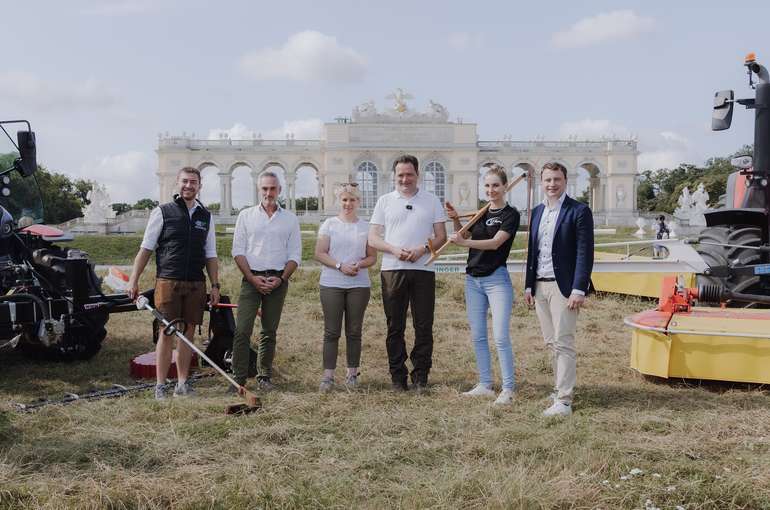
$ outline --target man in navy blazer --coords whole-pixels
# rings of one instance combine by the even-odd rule
[[[559,163],[546,163],[541,172],[541,183],[546,199],[533,209],[529,233],[525,288],[525,300],[530,307],[534,304],[546,345],[551,350],[555,384],[552,405],[543,412],[545,416],[569,416],[572,412],[572,402],[576,376],[575,334],[578,312],[584,301],[589,288],[594,253],[593,218],[589,207],[566,195],[567,169]]]

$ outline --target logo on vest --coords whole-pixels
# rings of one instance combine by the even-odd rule
[[[194,226],[194,228],[203,230],[207,230],[208,228],[207,223],[201,220],[196,220]]]

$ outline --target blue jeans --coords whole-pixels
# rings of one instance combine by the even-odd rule
[[[467,313],[470,326],[479,374],[479,383],[491,388],[493,381],[487,334],[487,313],[491,310],[493,335],[498,354],[503,382],[502,389],[514,390],[514,359],[509,330],[513,299],[513,290],[510,278],[506,267],[500,267],[487,277],[474,277],[466,274],[465,296]]]

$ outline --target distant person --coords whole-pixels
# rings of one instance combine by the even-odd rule
[[[370,220],[369,244],[383,253],[381,275],[383,305],[387,322],[386,348],[388,353],[390,374],[394,391],[408,391],[406,360],[407,354],[404,336],[408,311],[410,306],[415,334],[414,346],[409,356],[413,367],[410,377],[414,388],[419,391],[427,389],[429,372],[432,366],[434,309],[435,305],[435,271],[433,265],[424,265],[431,254],[426,241],[431,237],[438,246],[446,241],[445,215],[444,209],[437,197],[431,193],[418,189],[419,167],[417,157],[405,154],[394,161],[393,170],[396,190],[379,197]]]
[[[233,375],[238,384],[244,385],[247,379],[250,350],[250,341],[257,312],[261,308],[261,327],[257,352],[257,382],[260,389],[267,391],[275,389],[272,379],[272,368],[276,347],[277,329],[279,325],[290,278],[301,262],[301,235],[298,218],[292,212],[282,208],[277,201],[281,188],[278,177],[274,172],[264,171],[258,179],[259,204],[242,210],[237,217],[232,247],[232,255],[238,268],[243,275],[238,303],[235,335],[233,341]]]
[[[491,311],[493,336],[497,350],[502,378],[502,389],[494,403],[500,406],[511,403],[515,391],[514,357],[510,336],[510,323],[513,301],[513,289],[507,266],[507,261],[520,221],[520,214],[516,209],[507,204],[505,197],[507,178],[504,168],[495,165],[484,174],[484,188],[491,205],[484,216],[463,235],[457,233],[462,227],[457,212],[449,201],[445,205],[449,218],[453,220],[455,231],[448,239],[455,244],[470,248],[466,265],[465,294],[466,308],[480,381],[469,391],[462,394],[466,396],[494,397],[491,361],[488,343],[487,314]]]
[[[323,265],[320,278],[320,297],[324,318],[323,355],[323,375],[318,391],[327,392],[333,389],[339,342],[344,316],[347,368],[345,386],[349,389],[357,388],[362,346],[362,329],[365,311],[369,302],[371,285],[367,269],[377,262],[376,250],[368,244],[368,222],[358,219],[357,212],[360,202],[360,196],[356,182],[336,186],[335,195],[340,205],[340,214],[326,220],[319,228],[314,257]]]
[[[657,226],[656,239],[660,240],[663,239],[668,239],[670,235],[670,232],[665,222],[665,216],[661,215],[656,218],[657,222],[658,222]]]
[[[589,207],[566,195],[567,169],[559,163],[547,163],[541,171],[541,183],[546,199],[532,210],[528,244],[525,290],[525,301],[530,306],[535,306],[545,342],[552,355],[555,389],[552,405],[543,412],[546,417],[571,416],[574,389],[576,382],[576,359],[575,336],[578,313],[589,289],[594,254],[593,217]]]
[[[185,336],[193,341],[195,326],[202,324],[203,314],[206,303],[205,267],[211,283],[211,304],[219,303],[220,293],[214,223],[210,213],[197,198],[202,185],[198,168],[186,167],[178,171],[176,185],[178,194],[174,195],[173,201],[154,208],[149,217],[140,248],[135,258],[128,284],[128,297],[135,300],[139,293],[138,281],[154,250],[156,254],[156,277],[154,297],[155,308],[168,320],[183,319]],[[155,400],[166,399],[166,380],[172,360],[172,353],[175,337],[165,335],[161,329],[156,346],[156,375]],[[188,379],[193,350],[181,340],[176,340],[178,381],[173,393],[175,397],[192,395],[194,391]]]

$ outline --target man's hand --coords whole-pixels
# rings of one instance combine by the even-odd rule
[[[579,310],[583,305],[585,301],[585,296],[578,294],[572,293],[568,299],[568,303],[567,305],[568,309],[573,310]]]
[[[406,260],[410,262],[415,262],[421,258],[427,251],[426,246],[419,246],[406,250],[407,254]]]
[[[390,252],[393,256],[397,257],[399,260],[403,261],[407,260],[408,256],[409,256],[409,252],[407,249],[394,246],[393,246]]]
[[[282,278],[278,276],[271,276],[266,279],[271,291],[279,287],[283,282]]]
[[[358,267],[357,263],[355,264],[349,264],[343,263],[340,267],[340,271],[344,274],[350,276],[356,276],[358,273],[359,268]]]
[[[252,278],[249,279],[249,282],[256,288],[258,292],[264,295],[269,294],[272,288],[268,283],[267,278],[260,276],[256,275],[252,275]]]
[[[210,291],[210,302],[212,306],[216,306],[219,303],[220,299],[220,289],[215,287],[212,287]]]
[[[535,301],[534,297],[531,292],[527,291],[525,291],[524,296],[525,303],[531,308],[535,305]]]
[[[459,214],[450,202],[445,202],[445,209],[447,213],[448,218],[452,220],[458,219],[459,218]]]
[[[462,235],[457,232],[453,232],[449,237],[449,241],[459,246],[466,246],[467,244],[467,239],[465,239]]]
[[[135,301],[139,294],[138,283],[130,278],[128,284],[127,283],[128,288],[126,292],[130,300]]]

